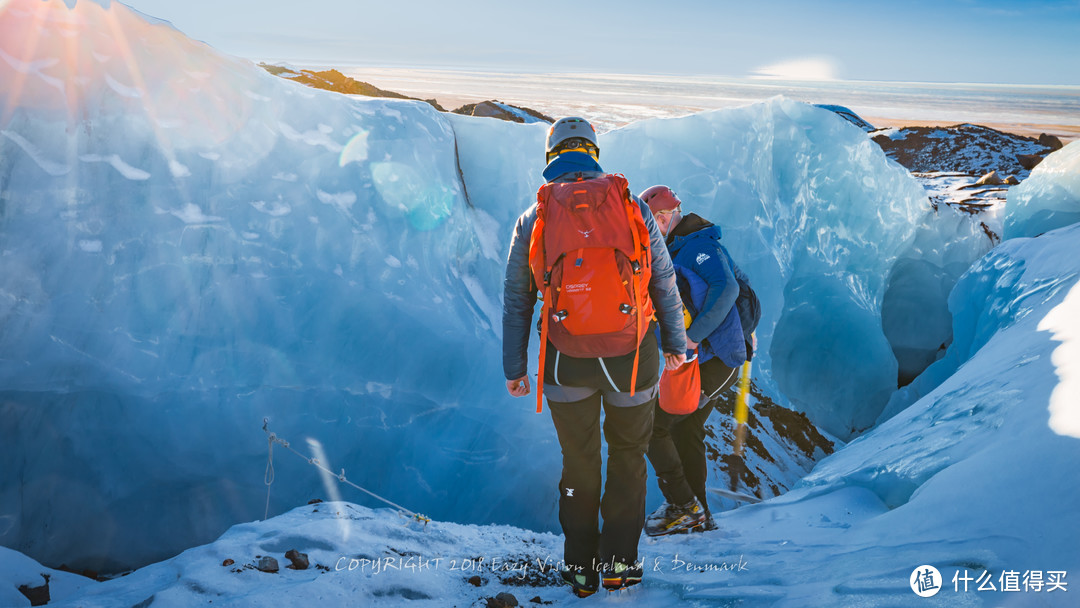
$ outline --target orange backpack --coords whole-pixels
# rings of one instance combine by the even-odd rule
[[[537,192],[537,219],[530,238],[530,267],[537,286],[542,292],[540,355],[536,412],[542,411],[542,391],[547,340],[561,353],[574,357],[613,357],[635,352],[630,395],[636,386],[640,344],[653,314],[653,307],[648,292],[652,263],[649,233],[638,205],[630,195],[627,181],[622,175],[604,175],[593,179],[546,184]]]

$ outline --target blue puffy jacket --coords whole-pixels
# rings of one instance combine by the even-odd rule
[[[679,281],[681,296],[694,321],[686,331],[688,339],[701,344],[699,354],[702,363],[716,356],[729,367],[739,367],[746,359],[746,347],[740,318],[735,303],[740,290],[729,261],[720,245],[721,229],[692,213],[684,217],[672,230],[667,242]]]

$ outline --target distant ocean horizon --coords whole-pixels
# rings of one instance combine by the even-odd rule
[[[595,121],[601,130],[609,130],[641,119],[680,116],[697,112],[751,104],[778,95],[809,103],[846,106],[878,127],[910,124],[975,123],[1024,133],[1049,132],[1070,139],[1080,138],[1080,86],[961,83],[920,83],[872,81],[804,81],[710,76],[519,72],[450,68],[376,67],[358,65],[312,66],[293,64],[308,69],[337,69],[349,76],[381,88],[424,99],[435,99],[450,111],[464,104],[493,99],[538,110],[550,116],[579,115]]]

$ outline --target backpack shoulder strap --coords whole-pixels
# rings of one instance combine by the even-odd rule
[[[552,301],[550,286],[551,266],[546,265],[546,252],[544,242],[544,231],[546,227],[546,197],[547,183],[538,190],[537,197],[537,215],[530,238],[530,245],[529,262],[535,284],[541,292],[541,324],[539,358],[539,370],[537,380],[537,414],[542,412],[542,401],[544,377],[544,371],[546,360],[546,344],[548,336],[548,317],[550,316]]]

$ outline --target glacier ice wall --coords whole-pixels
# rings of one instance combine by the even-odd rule
[[[1073,279],[1068,273],[1052,278],[1025,279],[1024,260],[1012,260],[1010,250],[998,247],[974,263],[959,279],[949,295],[948,306],[952,316],[952,342],[942,356],[909,385],[892,395],[880,418],[884,421],[914,403],[950,377],[981,348],[998,331],[1030,313],[1029,299],[1047,290],[1057,291],[1059,282]],[[1069,222],[1069,209],[1080,209],[1080,180],[1080,147],[1074,143],[1048,156],[1024,182],[1010,190],[1006,207],[1005,232],[1008,239],[1037,235],[1061,226],[1076,223],[1080,216]],[[961,267],[968,251],[952,262],[954,267]],[[944,249],[956,249],[955,245],[945,244]],[[937,242],[948,243],[947,238]]]
[[[638,192],[653,184],[667,184],[679,194],[686,212],[694,212],[723,226],[723,240],[742,269],[749,274],[762,302],[763,318],[757,332],[760,346],[755,365],[795,407],[804,411],[821,427],[844,439],[871,426],[896,386],[897,364],[880,324],[886,276],[900,254],[908,250],[929,206],[925,192],[902,167],[887,160],[882,151],[861,130],[829,111],[781,98],[750,106],[681,118],[642,121],[601,137],[605,169],[625,173]]]
[[[1008,192],[1005,217],[1003,238],[1030,237],[1057,228],[1080,222],[1080,142],[1075,141],[1049,155],[1033,169],[1029,177]]]
[[[307,454],[318,445],[332,469],[396,502],[440,519],[554,529],[559,452],[547,419],[504,394],[499,343],[502,271],[513,221],[532,201],[541,179],[543,127],[439,114],[423,103],[345,97],[277,79],[245,61],[231,59],[121,5],[9,0],[0,17],[0,271],[0,512],[0,542],[47,562],[112,571],[159,559],[265,513],[268,447],[261,420]],[[895,383],[896,363],[880,325],[886,279],[897,257],[910,254],[927,207],[924,192],[856,128],[825,110],[778,98],[754,106],[636,125],[601,136],[604,166],[628,175],[635,192],[657,182],[674,186],[691,210],[722,224],[729,248],[754,281],[765,308],[756,378],[777,401],[802,408],[827,429],[845,437],[873,421]],[[328,493],[308,464],[279,449],[269,499],[270,514]]]
[[[1061,387],[1056,377],[1075,377],[1080,360],[1059,354],[1074,336],[1047,331],[1050,318],[1076,319],[1076,284],[1080,274],[1080,226],[1074,225],[1034,238],[1016,238],[1001,244],[974,265],[960,280],[949,297],[955,338],[945,357],[933,365],[910,386],[919,389],[915,402],[820,463],[786,499],[831,493],[847,487],[872,492],[889,510],[863,524],[857,536],[868,539],[894,538],[889,550],[917,552],[924,563],[963,564],[973,555],[993,573],[1040,560],[1075,565],[1075,529],[1062,523],[1071,520],[1080,496],[1070,474],[1080,460],[1080,442],[1055,428],[1050,395]],[[963,487],[963,500],[958,502],[958,487]]]
[[[934,208],[928,208],[918,222],[914,240],[899,256],[888,273],[881,311],[882,329],[897,359],[899,385],[906,385],[942,356],[952,340],[952,317],[948,307],[948,296],[960,276],[979,258],[992,248],[994,241],[985,230],[985,221],[993,221],[996,210],[973,215],[947,205],[939,205]]]
[[[226,58],[164,25],[149,24],[124,6],[15,0],[0,14],[0,83],[0,321],[0,449],[0,541],[50,561],[112,571],[171,555],[193,539],[211,539],[233,522],[263,516],[267,446],[261,419],[307,453],[306,437],[319,440],[332,466],[348,468],[350,478],[400,503],[440,517],[479,521],[501,518],[539,527],[550,526],[551,510],[501,490],[522,462],[545,463],[546,433],[531,432],[544,421],[503,403],[498,352],[499,300],[507,221],[470,207],[464,196],[452,125],[425,103],[351,99],[282,81],[243,61]],[[325,494],[311,468],[280,450],[270,512]],[[527,200],[502,201],[508,209],[522,209]]]

